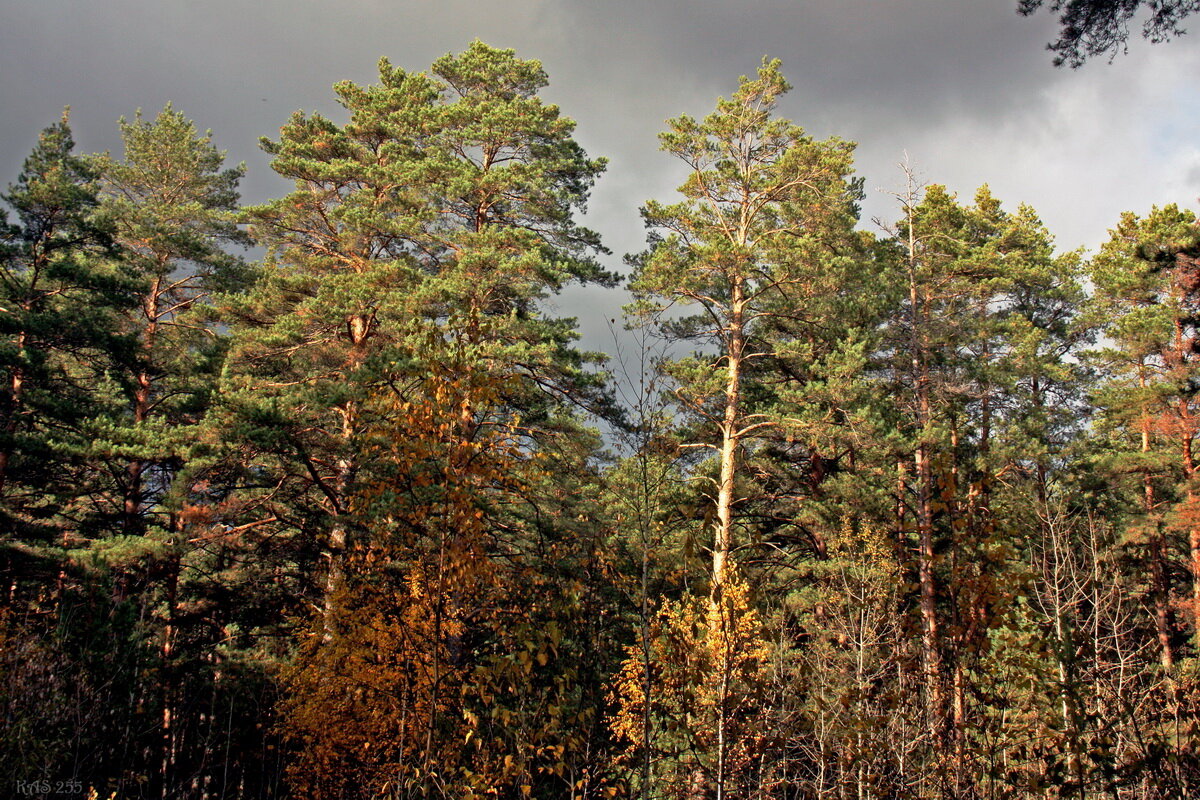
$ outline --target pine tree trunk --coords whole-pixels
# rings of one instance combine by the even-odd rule
[[[713,611],[718,617],[718,630],[722,638],[720,644],[720,682],[717,713],[717,741],[715,787],[716,800],[724,800],[727,741],[727,725],[726,712],[730,663],[732,659],[729,631],[731,627],[723,590],[727,579],[729,555],[732,545],[733,510],[738,449],[740,442],[741,369],[743,365],[745,342],[744,319],[744,287],[742,281],[735,280],[732,288],[724,411],[721,426],[720,471],[717,502],[717,518],[712,557],[712,578],[710,602]]]
[[[1197,650],[1200,651],[1200,522],[1193,520],[1189,526],[1189,544],[1193,594],[1192,601],[1194,636]],[[1193,513],[1200,512],[1200,499],[1196,498],[1194,493],[1189,493],[1188,503]]]
[[[928,367],[921,340],[921,302],[914,276],[910,289],[913,319],[912,365],[916,391],[917,419],[916,431],[919,438],[914,455],[914,471],[917,483],[916,516],[918,535],[918,565],[919,605],[922,622],[922,662],[927,701],[928,731],[935,741],[940,739],[944,717],[944,702],[941,684],[942,669],[934,567],[933,497],[934,489],[928,441],[931,416]]]
[[[123,532],[127,535],[141,535],[145,530],[145,522],[142,515],[144,476],[146,461],[139,458],[130,461],[126,467],[126,486],[123,504]],[[143,371],[138,374],[136,378],[138,384],[134,398],[134,422],[139,425],[145,421],[149,414],[151,398],[151,380],[149,374]]]
[[[950,467],[949,484],[945,490],[946,515],[949,521],[950,537],[950,590],[953,601],[953,636],[952,697],[953,743],[956,756],[955,785],[961,777],[962,759],[965,743],[967,704],[964,669],[962,661],[971,643],[969,639],[970,632],[968,623],[964,621],[961,595],[959,591],[962,581],[960,558],[960,540],[965,521],[960,516],[958,493],[961,479],[959,461],[960,434],[957,416],[951,415]]]
[[[161,705],[160,731],[161,745],[160,777],[162,799],[169,800],[174,796],[175,767],[177,755],[176,711],[175,704],[177,691],[175,666],[172,662],[176,635],[178,583],[180,568],[178,555],[173,555],[168,564],[169,573],[167,577],[166,618],[160,647]]]
[[[1183,518],[1188,529],[1189,543],[1189,561],[1192,578],[1192,601],[1193,635],[1196,641],[1200,644],[1200,518],[1200,498],[1197,497],[1194,483],[1196,479],[1196,465],[1193,452],[1192,439],[1193,431],[1192,420],[1187,400],[1182,398],[1179,401],[1182,424],[1181,441],[1182,457],[1184,468],[1185,494]]]
[[[344,563],[348,532],[347,506],[350,487],[356,467],[355,461],[351,456],[351,445],[357,431],[359,407],[356,401],[348,400],[338,408],[340,427],[338,444],[343,454],[337,458],[332,485],[331,513],[333,518],[327,545],[328,561],[323,601],[323,640],[332,640],[336,616],[336,599],[344,583]],[[356,370],[365,362],[367,341],[374,332],[374,316],[360,314],[347,318],[346,331],[350,346],[345,366],[347,374]]]
[[[145,522],[142,516],[143,490],[146,461],[136,457],[126,466],[126,487],[123,505],[123,530],[128,535],[139,535],[145,532]],[[154,353],[159,324],[162,287],[162,278],[156,276],[143,302],[143,312],[147,318],[141,337],[141,350],[149,362]],[[140,426],[150,417],[153,385],[150,372],[142,368],[135,377],[136,385],[133,410],[135,426]]]
[[[929,719],[928,726],[931,736],[939,739],[944,715],[941,682],[940,642],[934,569],[934,554],[932,508],[932,478],[927,445],[922,443],[917,448],[915,458],[915,469],[918,481],[918,495],[917,499],[919,607],[922,620],[922,654],[924,681],[927,695]]]
[[[909,284],[910,339],[908,344],[915,416],[914,430],[918,438],[913,455],[914,475],[916,482],[916,504],[915,513],[918,537],[918,563],[919,607],[922,624],[921,648],[923,681],[926,695],[927,731],[934,743],[940,742],[945,716],[941,677],[942,669],[934,567],[933,499],[934,491],[930,449],[928,438],[931,431],[932,413],[928,349],[925,342],[928,298],[918,279],[919,263],[913,206],[906,205],[907,222],[907,261]]]
[[[727,564],[732,541],[733,511],[740,423],[741,379],[745,345],[743,284],[735,280],[732,291],[730,323],[728,327],[729,349],[726,355],[727,367],[723,417],[721,422],[720,469],[716,512],[717,518],[712,555],[712,597],[718,601],[726,578]]]
[[[1196,434],[1188,397],[1181,395],[1177,401],[1177,412],[1179,417],[1181,454],[1184,469],[1185,497],[1183,518],[1189,534],[1189,565],[1192,578],[1192,600],[1193,634],[1196,641],[1200,644],[1200,521],[1196,518],[1199,511],[1194,483],[1196,476],[1196,465],[1193,453],[1192,437]],[[1186,377],[1191,345],[1184,332],[1184,320],[1177,315],[1174,321],[1174,355],[1175,367],[1180,373],[1180,383]],[[1172,287],[1173,298],[1178,306],[1182,304],[1181,291],[1177,278]]]
[[[337,459],[337,471],[334,481],[337,507],[333,508],[333,520],[328,540],[328,560],[323,602],[323,639],[328,642],[332,639],[336,622],[336,599],[344,583],[344,560],[347,543],[346,496],[353,470],[353,461],[348,455]],[[341,409],[343,446],[346,447],[354,432],[355,403],[349,402]]]
[[[1165,671],[1170,672],[1174,663],[1174,654],[1171,638],[1172,618],[1167,577],[1167,554],[1161,524],[1154,518],[1157,512],[1155,495],[1150,470],[1148,466],[1142,471],[1143,493],[1143,508],[1148,525],[1153,525],[1150,541],[1151,591],[1155,608],[1156,631],[1160,649],[1160,663]],[[1148,454],[1151,449],[1151,421],[1147,411],[1143,411],[1141,422],[1141,453]],[[1144,369],[1139,376],[1141,389],[1146,389],[1146,377]]]

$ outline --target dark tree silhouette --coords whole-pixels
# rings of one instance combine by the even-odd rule
[[[1107,54],[1110,60],[1127,47],[1131,21],[1143,10],[1147,15],[1142,25],[1142,36],[1155,44],[1186,33],[1180,26],[1183,19],[1200,9],[1200,0],[1049,0],[1019,0],[1019,13],[1028,16],[1047,5],[1050,11],[1058,14],[1061,27],[1058,39],[1047,46],[1055,54],[1054,63],[1057,67],[1065,64],[1073,68],[1079,67],[1090,57]]]

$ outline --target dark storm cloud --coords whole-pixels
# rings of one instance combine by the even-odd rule
[[[592,154],[610,157],[611,166],[594,191],[588,223],[600,230],[616,255],[641,248],[644,239],[636,208],[650,197],[668,198],[681,177],[677,166],[657,151],[656,136],[669,116],[706,113],[767,55],[780,58],[794,88],[780,110],[819,137],[834,135],[859,141],[858,166],[872,188],[896,184],[896,164],[907,150],[927,177],[969,195],[979,183],[990,182],[1009,206],[1025,200],[1037,206],[1065,246],[1098,242],[1121,208],[1194,198],[1198,155],[1188,132],[1196,128],[1195,42],[1187,38],[1157,49],[1136,41],[1131,56],[1073,71],[1052,69],[1044,44],[1053,34],[1052,17],[1018,18],[1014,0],[695,0],[513,0],[493,3],[480,0],[207,0],[0,0],[0,184],[11,181],[39,131],[69,103],[79,144],[85,150],[119,149],[115,119],[141,108],[150,115],[171,101],[250,170],[243,185],[247,199],[257,202],[284,190],[256,145],[298,109],[338,115],[330,85],[343,78],[371,82],[379,56],[410,69],[423,69],[440,54],[463,49],[474,37],[543,61],[552,80],[547,95],[579,122],[578,138]],[[866,215],[891,216],[889,200],[871,190]]]
[[[1070,74],[1052,69],[1043,47],[1051,28],[1039,21],[1020,18],[1004,0],[910,0],[906,2],[873,2],[760,0],[740,3],[667,0],[644,5],[627,0],[587,3],[567,1],[555,7],[565,19],[572,60],[563,69],[602,113],[593,114],[569,107],[610,146],[621,143],[613,157],[631,161],[631,171],[654,197],[671,190],[677,181],[651,143],[664,118],[685,112],[700,116],[711,110],[716,95],[729,95],[739,75],[752,74],[764,56],[779,57],[794,89],[781,103],[781,112],[820,137],[835,135],[859,142],[859,168],[873,186],[890,184],[906,148],[921,162],[932,157],[926,136],[955,120],[974,119],[986,130],[1002,120],[1035,119],[1044,114],[1047,86],[1072,78]],[[935,145],[944,152],[963,143],[943,140]]]
[[[643,149],[665,117],[687,110],[702,114],[718,91],[727,93],[738,75],[753,71],[764,54],[781,57],[796,89],[787,106],[803,124],[850,136],[934,124],[952,114],[1003,115],[1028,104],[1028,89],[1036,77],[1062,79],[1046,68],[1045,29],[1017,17],[1006,2],[953,0],[894,2],[716,2],[668,0],[637,4],[627,0],[487,3],[467,2],[214,2],[5,0],[0,52],[5,167],[12,173],[12,148],[25,143],[67,103],[96,140],[111,143],[112,135],[91,129],[140,106],[151,112],[170,100],[218,136],[240,158],[252,158],[255,138],[272,132],[295,108],[331,108],[330,83],[343,77],[369,81],[379,55],[415,69],[477,37],[545,60],[563,106],[582,121],[595,124],[613,149]]]
[[[627,0],[614,2],[570,4],[576,31],[610,30],[609,36],[580,35],[576,45],[589,49],[597,62],[617,46],[622,60],[645,78],[651,91],[654,81],[670,75],[688,85],[730,84],[737,75],[752,71],[763,54],[781,58],[796,89],[792,105],[807,104],[817,116],[832,117],[834,109],[846,109],[849,117],[865,114],[898,120],[923,116],[926,125],[950,114],[970,111],[1001,116],[1024,102],[1035,79],[1062,79],[1048,70],[1043,45],[1047,27],[1018,17],[1004,0],[911,0],[907,2],[867,2],[780,0],[741,3],[655,2],[647,8]]]

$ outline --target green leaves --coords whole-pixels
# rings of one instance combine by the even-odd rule
[[[136,279],[115,255],[113,220],[103,210],[98,196],[100,161],[77,155],[65,113],[62,120],[44,131],[18,179],[2,197],[14,214],[14,223],[4,225],[0,256],[0,506],[8,531],[49,523],[89,480],[75,470],[87,438],[86,421],[104,413],[111,398],[97,387],[112,388],[113,378],[133,357],[133,341],[119,328],[119,315],[135,304]]]

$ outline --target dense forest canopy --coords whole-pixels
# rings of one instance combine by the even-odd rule
[[[620,276],[604,268],[605,246],[578,220],[607,163],[584,152],[571,119],[542,96],[549,80],[540,63],[478,42],[417,72],[380,60],[376,83],[337,83],[338,115],[297,112],[262,147],[289,190],[256,206],[239,203],[243,173],[175,107],[120,122],[121,154],[76,153],[68,114],[46,129],[0,203],[0,766],[14,793],[109,798],[756,798],[1181,798],[1200,794],[1200,337],[1200,229],[1194,212],[1169,204],[1122,214],[1097,253],[1059,247],[1032,206],[1007,207],[986,185],[966,199],[906,168],[881,228],[859,219],[866,181],[854,174],[854,143],[815,136],[778,113],[789,84],[773,59],[736,83],[707,116],[670,118],[659,142],[684,177],[675,195],[645,200],[646,244]],[[556,315],[554,295],[573,284],[630,291],[620,354],[581,350],[575,320]]]

